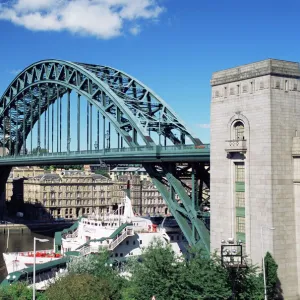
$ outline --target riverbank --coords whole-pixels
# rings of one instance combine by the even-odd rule
[[[8,231],[13,232],[13,231],[18,232],[30,231],[39,232],[46,230],[58,231],[69,227],[74,223],[73,221],[69,222],[68,222],[62,221],[64,222],[44,222],[24,223],[12,223],[8,222],[5,224],[0,224],[0,234],[6,234]]]

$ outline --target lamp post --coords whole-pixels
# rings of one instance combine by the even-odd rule
[[[227,241],[223,240],[221,242],[221,260],[223,267],[224,267],[229,270],[232,282],[232,295],[231,299],[235,300],[235,285],[238,274],[239,269],[242,268],[246,268],[247,266],[243,252],[242,242],[240,240],[237,245],[233,238],[228,238],[228,240]]]
[[[261,248],[262,254],[261,252],[262,258],[262,267],[263,271],[264,287],[264,300],[267,300],[267,295],[266,280],[265,263],[264,256],[264,252],[263,235],[263,229],[275,230],[275,228],[274,227],[262,226],[261,227]]]
[[[34,237],[34,256],[33,273],[33,300],[35,300],[35,288],[36,266],[36,241],[43,242],[47,242],[50,240],[46,239],[41,239]]]

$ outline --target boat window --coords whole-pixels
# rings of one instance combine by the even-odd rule
[[[118,253],[115,253],[115,257],[118,257]]]
[[[86,223],[89,225],[90,225],[90,222]]]
[[[179,240],[179,235],[177,235],[177,240]]]
[[[174,240],[174,236],[172,234],[171,238],[172,242]]]
[[[126,245],[129,245],[129,241],[126,241]]]
[[[133,242],[133,245],[135,245],[135,239]]]
[[[142,240],[140,240],[140,246],[142,244]]]
[[[120,253],[120,257],[123,257],[123,253]]]
[[[183,234],[182,236],[182,240],[185,240],[185,236]]]

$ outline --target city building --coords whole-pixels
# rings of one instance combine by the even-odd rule
[[[221,241],[230,238],[243,242],[248,257],[253,263],[261,266],[262,258],[262,253],[271,252],[279,266],[279,275],[284,294],[284,299],[299,299],[300,289],[300,136],[300,72],[298,63],[269,59],[214,73],[211,82],[212,88],[211,113],[211,250],[220,249]]]
[[[46,171],[42,168],[35,166],[27,166],[23,167],[14,167],[11,172],[12,178],[32,177],[33,177],[44,174],[45,172]]]
[[[84,214],[94,213],[105,214],[113,210],[115,205],[112,200],[112,190],[113,184],[111,180],[101,175],[93,174],[86,174],[84,171],[71,170],[67,171],[63,171],[59,174],[55,173],[45,173],[37,176],[31,177],[24,181],[24,195],[23,193],[24,204],[31,204],[31,208],[29,217],[42,219],[50,216],[54,218],[58,218],[75,219]],[[12,199],[13,191],[13,183],[17,178],[9,178],[7,185],[7,200]]]
[[[26,218],[37,219],[60,218],[71,219],[75,219],[84,214],[94,213],[105,214],[116,210],[127,192],[128,182],[130,190],[130,196],[135,213],[141,215],[163,215],[168,214],[168,209],[159,192],[150,180],[146,180],[147,176],[144,175],[144,169],[130,167],[128,171],[123,175],[119,175],[113,172],[113,180],[98,174],[91,173],[89,168],[85,166],[85,171],[56,169],[56,172],[45,172],[43,169],[35,167],[13,168],[6,185],[6,197],[14,213],[20,211],[24,212]]]
[[[161,195],[158,191],[154,184],[150,181],[144,180],[142,183],[142,214],[147,215],[168,215],[169,211],[167,206]]]
[[[123,166],[117,166],[109,171],[109,174],[112,180],[115,181],[118,176],[124,175],[131,176],[135,175],[139,176],[140,180],[150,180],[150,178],[148,174],[144,168],[143,167]]]

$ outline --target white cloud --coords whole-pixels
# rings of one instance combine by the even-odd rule
[[[39,31],[59,31],[66,30],[76,34],[92,35],[104,39],[108,39],[121,35],[128,27],[131,34],[136,35],[141,32],[141,20],[156,20],[165,8],[158,5],[156,0],[13,0],[0,5],[0,19],[10,21],[15,24],[22,26],[30,30]],[[134,25],[130,24],[134,21]]]
[[[139,25],[136,25],[132,27],[128,30],[130,31],[132,35],[138,35],[141,31],[141,29]]]
[[[204,129],[209,129],[210,128],[210,124],[208,123],[205,123],[201,124],[196,124],[197,127]]]

